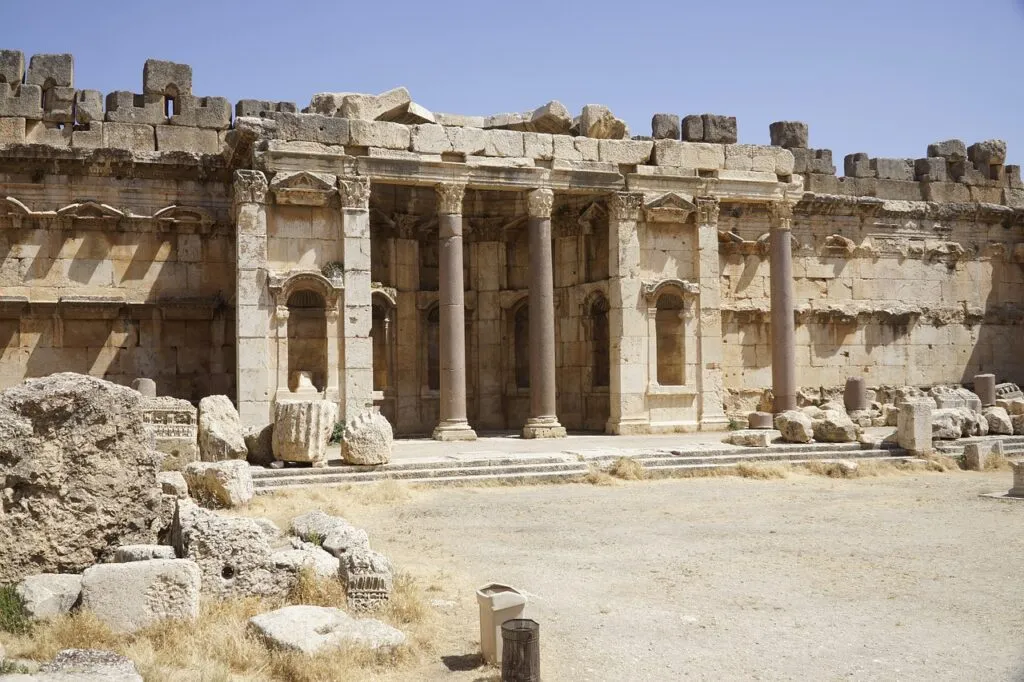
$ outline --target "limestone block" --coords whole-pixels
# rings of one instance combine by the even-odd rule
[[[712,114],[702,114],[703,134],[703,142],[722,144],[735,144],[738,138],[737,133],[737,121],[736,117]]]
[[[197,432],[197,411],[188,401],[167,396],[145,398],[143,403],[145,424],[148,432],[153,436],[154,449],[165,456],[161,466],[165,470],[179,470],[186,464],[198,459]]]
[[[874,196],[883,199],[888,199],[898,201],[921,201],[923,198],[923,191],[920,183],[913,181],[903,181],[884,179],[872,180],[874,184],[875,190]]]
[[[599,161],[599,140],[583,137],[574,137],[558,135],[553,137],[553,155],[555,159],[561,159],[573,161]]]
[[[809,148],[809,137],[808,126],[806,123],[797,121],[778,121],[770,124],[770,137],[772,145],[787,148]]]
[[[157,125],[155,129],[157,151],[178,151],[196,154],[220,154],[220,142],[216,130],[166,125]]]
[[[114,564],[100,564],[87,569],[82,576],[82,609],[91,612],[102,622],[116,632],[132,632],[154,624],[164,619],[194,620],[198,618],[201,575],[199,567],[195,562],[185,559],[158,559],[148,561]]]
[[[0,118],[0,146],[6,146],[14,144],[21,144],[25,143],[26,137],[26,119],[21,117],[14,117],[10,118]]]
[[[16,585],[15,590],[22,603],[22,609],[25,616],[34,620],[50,620],[68,614],[78,602],[82,588],[82,575],[66,574],[44,573],[25,577]]]
[[[433,113],[425,107],[414,102],[410,102],[403,111],[398,112],[384,116],[379,120],[384,120],[399,123],[406,125],[412,125],[428,123],[432,124],[437,122]]]
[[[1013,487],[1009,490],[1008,495],[1015,497],[1024,497],[1024,462],[1010,463],[1013,470]]]
[[[387,463],[390,457],[393,440],[393,432],[389,421],[376,410],[369,410],[358,414],[347,421],[342,442],[342,459],[349,464],[374,465]]]
[[[767,447],[771,445],[773,441],[781,437],[781,432],[771,429],[746,429],[732,432],[726,436],[723,440],[728,443],[739,446],[748,447]]]
[[[782,438],[788,442],[805,443],[811,442],[814,436],[813,422],[810,416],[798,410],[788,410],[775,416],[775,426],[780,432]]]
[[[192,95],[192,69],[190,65],[153,59],[149,59],[144,63],[143,76],[143,93],[149,95],[179,97]]]
[[[74,83],[73,72],[73,58],[72,54],[38,54],[31,57],[25,79],[26,84],[36,85],[45,89],[51,87],[73,87]]]
[[[111,122],[145,124],[154,125],[165,124],[167,120],[165,113],[163,96],[158,95],[145,95],[135,94],[129,91],[116,91],[106,95],[106,121]]]
[[[410,128],[411,150],[418,153],[439,154],[453,152],[453,146],[446,130],[442,125],[415,125]]]
[[[272,648],[312,655],[322,651],[342,647],[364,648],[373,650],[394,648],[403,645],[406,639],[402,632],[374,619],[354,619],[340,609],[320,606],[293,605],[255,616],[249,620],[250,631]]]
[[[12,85],[0,82],[0,117],[20,117],[29,120],[41,120],[43,115],[42,104],[42,90],[38,85],[18,84]]]
[[[932,414],[934,402],[928,399],[912,399],[898,405],[899,411],[897,421],[897,441],[900,447],[912,453],[919,455],[930,454],[932,450],[933,424],[933,418]]]
[[[668,113],[656,113],[652,118],[652,137],[656,140],[664,139],[679,140],[681,136],[681,124],[679,115]]]
[[[183,475],[180,471],[165,471],[157,474],[158,483],[161,487],[162,493],[166,495],[171,495],[177,498],[182,499],[188,497],[188,485]]]
[[[279,401],[275,407],[275,416],[273,432],[273,457],[279,461],[308,462],[316,466],[326,466],[328,442],[338,417],[338,407],[334,402],[323,400]]]
[[[297,574],[308,568],[318,577],[323,579],[338,580],[339,560],[318,546],[311,543],[306,543],[292,537],[293,544],[298,548],[281,550],[273,552],[272,559],[275,564],[282,567],[286,566]]]
[[[1024,399],[1020,398],[1001,398],[996,400],[996,406],[1005,409],[1010,416],[1024,415]]]
[[[550,160],[554,158],[553,134],[528,132],[523,134],[524,150],[524,157],[538,160]]]
[[[94,90],[83,90],[77,92],[75,96],[75,113],[76,121],[80,124],[87,124],[93,122],[100,122],[104,121],[103,99],[101,92]]]
[[[170,125],[196,127],[206,129],[225,130],[231,127],[231,103],[224,97],[196,97],[189,95],[184,95],[175,100],[175,112],[170,119]]]
[[[321,92],[313,95],[308,106],[302,110],[302,113],[316,114],[329,117],[333,117],[338,116],[345,97],[351,95],[359,93],[343,92]]]
[[[452,152],[467,155],[482,155],[487,145],[488,141],[487,131],[475,128],[451,127],[446,127],[445,130],[452,147]]]
[[[566,107],[557,101],[551,101],[531,112],[530,123],[525,132],[532,132],[552,134],[567,134],[572,124],[572,117]]]
[[[914,181],[914,162],[910,159],[878,158],[874,158],[869,160],[870,168],[874,170],[877,178],[882,179],[910,181]]]
[[[485,138],[484,156],[497,157],[515,157],[520,158],[524,157],[524,141],[522,132],[507,130],[488,130],[484,132]]]
[[[350,121],[345,119],[311,114],[299,114],[283,112],[277,112],[269,116],[277,123],[276,138],[285,140],[315,142],[323,144],[342,145],[350,144]]]
[[[982,413],[988,424],[990,434],[997,435],[1013,435],[1013,425],[1009,414],[1004,408],[998,407],[985,407]]]
[[[969,188],[960,183],[952,182],[922,182],[923,196],[926,201],[941,203],[967,203],[971,200]]]
[[[933,411],[931,418],[932,436],[934,439],[947,440],[955,440],[961,438],[963,431],[963,416],[959,410],[955,408],[941,408]]]
[[[155,559],[175,559],[176,557],[173,546],[165,545],[140,544],[138,545],[125,545],[118,547],[114,554],[113,563],[125,563],[141,561],[147,561]]]
[[[344,118],[366,121],[375,121],[405,111],[411,101],[410,95],[407,89],[402,86],[377,95],[361,94],[348,94],[343,97],[339,115]]]
[[[588,104],[583,107],[579,120],[579,132],[581,136],[600,139],[623,139],[629,137],[628,128],[624,121],[616,118],[606,106],[594,104]]]
[[[441,113],[434,112],[435,122],[439,125],[450,127],[462,127],[482,129],[485,127],[486,119],[482,116],[471,116],[459,114]]]
[[[251,99],[244,99],[238,101],[235,105],[235,117],[246,117],[269,118],[271,114],[276,112],[293,113],[297,111],[296,104],[293,102],[281,101],[277,102]]]
[[[844,158],[844,176],[854,178],[874,178],[877,174],[875,168],[872,166],[870,157],[865,153],[848,154]]]
[[[725,148],[721,145],[692,142],[679,142],[672,140],[658,140],[653,143],[653,162],[659,166],[690,168],[701,170],[718,170],[725,167]]]
[[[841,408],[832,410],[825,410],[821,416],[813,419],[813,428],[815,440],[822,442],[855,442],[859,436],[859,429],[850,417]]]
[[[681,136],[683,141],[698,142],[703,142],[704,136],[703,119],[701,115],[687,115],[682,120]]]
[[[353,550],[340,558],[338,576],[346,586],[347,606],[354,611],[372,611],[388,603],[393,587],[393,569],[389,560],[383,555],[367,548]]]
[[[1024,189],[1020,189],[1004,188],[1002,203],[1012,208],[1019,209],[1024,208]]]
[[[485,117],[483,126],[482,127],[487,130],[497,129],[514,130],[522,131],[529,125],[529,121],[531,116],[530,112],[513,112],[496,114]]]
[[[388,149],[395,149],[406,150],[410,147],[411,135],[409,127],[400,124],[380,121],[361,120],[349,120],[349,143],[356,146],[377,147]]]
[[[967,148],[963,141],[956,139],[951,139],[945,141],[934,143],[927,146],[927,157],[936,157],[945,159],[949,162],[963,161],[967,159]]]
[[[1024,414],[1010,416],[1012,421],[1014,435],[1024,435]]]
[[[273,423],[262,426],[248,427],[244,432],[244,440],[248,451],[247,460],[250,464],[258,466],[268,466],[274,461],[273,446]]]
[[[982,166],[1001,165],[1005,163],[1006,157],[1007,146],[1005,141],[996,139],[976,143],[967,148],[967,153],[968,159],[978,167]]]
[[[74,111],[75,101],[75,88],[54,86],[44,91],[42,99],[43,113],[43,121],[53,123],[74,123],[75,117]]]
[[[57,654],[54,660],[42,666],[37,674],[27,675],[9,675],[2,678],[9,681],[28,679],[46,682],[144,682],[133,662],[127,657],[107,651],[88,649],[64,649]]]
[[[979,471],[985,471],[987,460],[994,454],[1002,455],[1002,443],[997,441],[995,442],[976,442],[964,444],[964,462],[968,470]]]
[[[946,182],[948,179],[946,159],[934,157],[915,159],[914,166],[914,173],[915,179],[919,181],[936,182]]]
[[[334,556],[340,558],[351,552],[369,550],[369,543],[366,531],[356,528],[343,518],[329,515],[321,511],[317,510],[302,514],[292,519],[290,529],[292,533],[307,542],[316,542]]]
[[[227,508],[233,508],[246,505],[254,495],[254,487],[249,464],[244,460],[235,459],[215,462],[194,462],[187,465],[183,472],[191,496],[205,506]]]
[[[650,159],[654,144],[650,141],[600,139],[599,144],[599,161],[618,164],[635,165],[646,164]]]
[[[247,454],[238,414],[227,395],[206,396],[200,401],[198,413],[198,438],[201,460],[209,462],[236,459],[244,460]]]
[[[0,50],[0,82],[11,84],[19,84],[23,82],[25,73],[24,55],[21,51],[13,50]]]
[[[41,144],[54,147],[63,148],[67,148],[71,146],[71,139],[73,130],[71,126],[66,126],[63,128],[58,127],[57,124],[45,123],[41,121],[28,121],[26,127],[26,142],[33,144]]]

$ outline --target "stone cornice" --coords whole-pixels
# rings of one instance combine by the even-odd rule
[[[806,192],[796,206],[796,213],[802,216],[833,215],[867,218],[932,220],[941,221],[958,220],[1007,225],[1024,225],[1024,209],[1016,209],[997,204],[977,203],[939,203],[935,202],[886,200],[873,197],[861,197],[842,195],[818,194]]]

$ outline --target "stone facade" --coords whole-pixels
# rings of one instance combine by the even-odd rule
[[[737,121],[729,116],[658,114],[652,138],[629,139],[624,123],[599,106],[576,122],[556,101],[522,114],[476,117],[429,113],[400,88],[378,95],[318,93],[306,114],[287,103],[194,96],[189,66],[149,61],[140,93],[75,90],[71,65],[58,86],[7,73],[0,100],[0,388],[61,369],[88,373],[127,385],[138,376],[153,379],[157,393],[193,401],[218,393],[232,396],[245,427],[272,422],[276,402],[309,393],[337,404],[343,422],[376,405],[400,437],[423,433],[456,440],[499,429],[547,438],[575,430],[639,433],[718,429],[753,409],[795,407],[801,387],[842,387],[848,376],[863,376],[868,387],[961,383],[982,372],[1021,383],[1024,359],[1014,348],[1024,320],[1024,184],[999,141],[935,143],[921,159],[884,159],[857,153],[844,159],[845,177],[837,177],[831,151],[810,148],[807,125],[780,121],[771,128],[773,147],[738,143]],[[4,64],[25,64],[17,53],[5,53]]]

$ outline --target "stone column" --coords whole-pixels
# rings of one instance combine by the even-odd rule
[[[439,422],[433,432],[433,439],[443,441],[476,440],[476,432],[468,425],[466,406],[466,354],[462,206],[466,185],[445,183],[436,185],[439,232],[439,247],[440,385]]]
[[[702,430],[715,430],[727,428],[729,422],[723,408],[725,394],[722,367],[722,339],[721,306],[718,237],[719,199],[711,197],[700,197],[696,199],[697,213],[699,300],[699,351],[698,372],[700,391],[700,426]]]
[[[558,421],[556,414],[555,310],[554,305],[551,218],[553,191],[549,189],[535,189],[528,194],[529,234],[529,338],[530,360],[530,415],[523,429],[523,438],[557,438],[566,436],[566,431]]]
[[[372,406],[372,340],[370,334],[372,323],[372,312],[370,270],[371,246],[369,223],[370,179],[365,177],[339,178],[342,219],[344,279],[342,332],[343,336],[343,367],[337,368],[343,375],[341,390],[342,405],[341,417],[346,421]],[[336,339],[328,339],[328,343],[338,343]]]
[[[774,412],[778,413],[796,408],[795,333],[793,277],[792,272],[791,234],[793,206],[786,202],[774,202],[768,205],[771,225],[770,279],[773,390],[774,396]]]
[[[638,226],[645,196],[641,193],[615,193],[609,199],[609,291],[610,375],[609,379],[610,415],[605,430],[612,434],[635,434],[649,432],[649,419],[646,406],[646,396],[648,380],[648,339],[647,303],[641,299],[642,282],[640,278],[640,248]]]
[[[257,426],[269,423],[272,419],[271,407],[273,358],[268,347],[268,340],[274,308],[267,285],[267,180],[262,172],[251,170],[237,170],[234,175],[233,192],[234,215],[236,223],[236,370],[237,405],[242,424]]]

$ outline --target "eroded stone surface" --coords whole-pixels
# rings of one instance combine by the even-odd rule
[[[237,411],[227,396],[217,395],[204,398],[200,401],[198,415],[198,438],[200,454],[203,461],[211,462],[232,459],[246,460],[247,452]]]
[[[399,646],[405,642],[405,634],[379,621],[368,619],[355,619],[339,609],[326,607],[297,605],[287,607],[253,617],[249,621],[251,630],[271,647],[287,651],[294,651],[309,655],[337,646],[355,646],[373,649]]]
[[[82,587],[82,576],[75,574],[38,574],[25,577],[16,585],[16,592],[21,601],[25,615],[35,620],[49,620],[69,613],[79,600]]]
[[[342,444],[342,459],[349,464],[371,465],[382,464],[389,462],[393,441],[393,432],[390,422],[377,411],[365,411],[346,421]]]
[[[93,613],[102,622],[116,632],[132,632],[154,624],[163,619],[195,620],[198,616],[201,575],[199,567],[195,562],[181,559],[155,559],[146,561],[95,565],[82,574],[82,609]]]
[[[254,486],[249,464],[244,460],[228,460],[219,462],[194,462],[185,468],[184,475],[188,485],[190,495],[205,505],[216,507],[232,508],[242,506],[248,503],[254,495]]]
[[[811,442],[814,437],[813,421],[809,416],[797,410],[792,410],[781,413],[775,417],[775,426],[781,433],[782,438],[788,442],[803,443]]]
[[[272,433],[273,453],[274,458],[280,461],[295,462],[308,462],[318,467],[326,464],[328,442],[338,417],[337,405],[327,400],[279,401],[275,409],[275,420]]]

